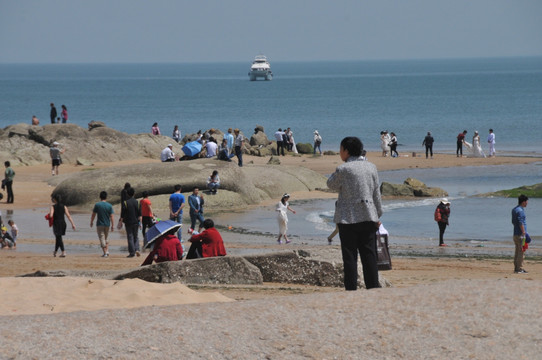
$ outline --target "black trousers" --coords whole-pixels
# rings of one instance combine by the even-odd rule
[[[284,147],[284,142],[282,141],[277,141],[277,156],[279,156],[282,151],[282,155],[285,156]]]
[[[427,145],[425,146],[426,152],[426,158],[428,158],[428,157],[429,152],[432,158],[433,156],[433,152],[432,145]]]
[[[380,288],[377,263],[376,222],[364,222],[352,224],[338,224],[344,267],[344,284],[346,290],[357,290],[357,256],[359,251],[362,264],[365,285],[367,289],[376,288]]]
[[[13,203],[14,201],[14,196],[12,188],[13,182],[14,181],[5,181],[5,185],[7,193],[7,203]]]
[[[443,236],[445,232],[447,225],[445,222],[438,222],[439,230],[439,245],[441,245],[444,243],[443,238]]]
[[[62,252],[65,251],[63,240],[61,235],[55,235],[55,252],[56,252],[60,249]]]
[[[457,141],[457,144],[456,155],[460,155],[459,154],[463,155],[463,142],[461,141]]]
[[[238,166],[241,167],[243,166],[243,162],[242,155],[243,155],[241,150],[241,146],[235,146],[235,155],[237,156],[238,160]]]
[[[186,259],[194,259],[201,258],[203,257],[202,252],[202,243],[198,241],[199,242],[192,242],[186,257]]]

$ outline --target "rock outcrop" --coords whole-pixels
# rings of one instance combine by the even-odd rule
[[[32,165],[50,162],[49,149],[54,141],[60,142],[60,147],[66,151],[62,156],[63,164],[77,164],[77,159],[86,159],[85,163],[90,163],[136,159],[145,157],[159,160],[161,152],[169,143],[173,144],[173,152],[181,158],[184,154],[181,149],[186,143],[197,139],[198,135],[194,133],[185,135],[179,145],[170,137],[161,135],[157,136],[149,133],[139,134],[129,134],[108,128],[104,122],[98,121],[91,121],[86,129],[74,124],[49,124],[42,126],[35,126],[27,124],[20,124],[12,125],[0,130],[0,156],[11,161],[12,165]],[[263,131],[263,127],[257,127],[257,133],[251,136],[250,140],[245,137],[244,148],[244,153],[256,156],[271,156],[276,147],[276,143],[270,141]],[[203,131],[209,133],[219,145],[225,135],[222,131],[213,128]]]
[[[316,286],[343,287],[343,271],[342,264],[335,264],[325,261],[310,259],[297,253],[284,251],[275,253],[259,255],[214,257],[210,258],[167,262],[140,267],[123,272],[115,271],[93,271],[77,270],[38,271],[34,273],[22,275],[28,277],[42,277],[51,276],[55,277],[74,276],[92,277],[117,280],[136,278],[151,282],[164,283],[180,282],[186,284],[218,284],[257,285],[266,282],[271,282],[310,285]],[[364,287],[363,277],[360,266],[358,272],[358,287]],[[380,282],[382,287],[388,287],[392,285],[381,275]]]
[[[116,276],[114,280],[120,280],[130,278],[138,278],[149,282],[168,283],[179,282],[193,284],[240,284],[249,285],[260,284],[264,281],[262,275],[258,268],[243,258],[235,256],[227,256],[223,257],[219,257],[190,260],[178,262],[167,262],[141,267],[132,271]]]
[[[88,130],[74,124],[49,124],[42,126],[35,126],[24,124],[11,125],[0,131],[0,154],[2,158],[11,160],[12,165],[31,165],[50,162],[49,150],[53,142],[57,141],[65,151],[62,157],[64,164],[76,164],[77,159],[84,159],[91,163],[109,161],[116,161],[141,158],[145,157],[158,159],[161,152],[169,143],[173,143],[173,151],[178,154],[182,154],[181,146],[174,143],[170,137],[147,134],[128,134],[103,126],[98,122],[91,122]]]
[[[383,196],[406,197],[441,197],[448,196],[448,193],[444,190],[440,188],[436,187],[428,187],[422,182],[416,179],[411,178],[407,178],[403,184],[395,184],[384,182],[381,185],[381,192]]]
[[[122,166],[63,175],[64,180],[57,184],[58,178],[51,178],[50,183],[56,186],[54,193],[61,195],[64,203],[69,206],[82,206],[94,203],[100,191],[104,190],[108,192],[108,201],[114,204],[120,202],[120,191],[128,181],[136,191],[136,198],[141,197],[141,193],[146,190],[150,196],[172,194],[174,185],[181,184],[184,192],[191,191],[193,187],[197,186],[201,189],[207,189],[207,179],[213,170],[218,170],[221,180],[221,188],[217,195],[206,199],[215,202],[209,206],[221,208],[236,204],[240,206],[244,204],[257,204],[264,200],[272,198],[279,198],[284,192],[309,191],[326,187],[326,177],[304,167],[286,166],[249,165],[240,168],[233,162],[220,161],[213,159],[196,159],[198,160],[166,163],[161,162]]]

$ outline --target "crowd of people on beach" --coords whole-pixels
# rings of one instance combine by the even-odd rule
[[[121,193],[121,213],[116,229],[125,228],[128,248],[128,258],[140,256],[142,251],[139,239],[139,230],[143,238],[143,249],[150,248],[150,252],[142,265],[148,265],[157,262],[227,255],[222,238],[211,219],[204,219],[205,198],[196,185],[186,201],[181,185],[175,185],[169,200],[169,218],[163,222],[153,210],[148,191],[142,191],[140,201],[135,199],[135,189],[127,182]],[[359,138],[350,136],[341,140],[339,156],[345,163],[338,166],[327,182],[329,189],[339,192],[334,218],[337,230],[327,238],[330,244],[337,232],[340,236],[344,267],[344,285],[347,290],[357,290],[357,255],[361,257],[366,289],[381,287],[378,278],[376,240],[381,231],[385,231],[380,220],[382,212],[378,174],[375,166],[366,159],[366,152]],[[223,161],[230,161],[237,155],[239,167],[243,166],[243,146],[245,139],[238,129],[229,128],[219,145],[211,131],[198,131],[194,140],[184,144],[195,149],[193,153],[183,150],[186,154],[182,159],[175,155],[172,142],[161,151],[161,162],[170,162],[199,157],[216,158]],[[107,201],[108,195],[106,191],[102,191],[93,209],[90,222],[91,229],[96,219],[96,230],[104,259],[109,257],[109,233],[114,231],[114,207]],[[66,253],[63,241],[67,226],[66,217],[75,231],[76,226],[60,195],[54,194],[47,218],[55,236],[54,256],[65,257]],[[514,273],[527,273],[523,267],[523,258],[530,239],[526,231],[525,209],[529,199],[522,194],[518,199],[518,205],[512,212],[515,246]],[[290,195],[285,193],[276,206],[279,234],[276,242],[280,244],[292,242],[288,237],[288,211],[297,214],[290,206]],[[482,148],[480,134],[475,130],[471,143],[466,141],[467,129],[457,135],[456,157],[463,157],[463,147],[467,148],[473,157],[487,157]],[[451,203],[443,197],[435,210],[434,217],[439,229],[439,246],[445,247],[444,236],[451,214]],[[274,133],[277,155],[284,155],[288,152],[298,153],[291,128],[279,129]],[[383,130],[380,134],[382,157],[399,157],[397,134]],[[15,248],[18,231],[17,225],[10,219],[11,232],[3,225],[0,214],[1,248]],[[12,186],[15,173],[7,160],[2,188],[7,189],[8,203],[14,203]],[[58,175],[58,169],[64,149],[59,148],[59,143],[54,141],[50,149],[53,175]],[[182,235],[183,210],[187,203],[189,207],[190,226],[188,230],[190,249],[186,251]],[[215,169],[206,180],[209,194],[216,195],[220,186],[219,172]],[[433,158],[433,147],[435,140],[429,130],[422,143],[425,148],[426,158]],[[487,140],[489,157],[495,157],[495,132],[490,128]],[[321,156],[322,137],[317,129],[313,131],[313,155],[317,150]],[[171,137],[176,144],[182,142],[179,126],[175,125]],[[58,123],[56,108],[51,102],[51,123]],[[152,135],[162,135],[156,121],[151,128]],[[62,105],[62,123],[66,123],[68,116],[66,107]],[[153,229],[162,222],[162,230],[157,233]],[[34,117],[33,124],[38,126],[39,120]]]

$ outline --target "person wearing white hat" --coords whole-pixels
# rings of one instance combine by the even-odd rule
[[[161,161],[164,162],[174,162],[175,160],[175,155],[172,150],[172,144],[168,144],[167,147],[162,150],[161,155]]]
[[[322,142],[322,138],[318,131],[316,129],[314,132],[314,147],[313,154],[317,153],[316,152],[317,147],[321,156],[322,154],[321,147],[320,147]]]
[[[59,166],[62,162],[61,158],[61,154],[63,154],[65,150],[59,148],[59,143],[55,141],[54,141],[51,148],[50,149],[50,156],[52,160],[52,176],[57,175],[59,174],[58,170]]]
[[[437,223],[439,227],[439,246],[443,247],[447,246],[443,240],[444,233],[446,228],[449,224],[450,208],[450,203],[447,198],[440,199],[440,201],[435,211],[434,215],[434,219]]]

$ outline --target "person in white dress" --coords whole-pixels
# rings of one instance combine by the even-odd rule
[[[280,245],[283,243],[281,239],[283,236],[287,244],[291,242],[287,237],[287,222],[288,224],[287,210],[290,210],[293,214],[297,213],[290,207],[288,201],[291,195],[287,194],[284,194],[280,201],[277,205],[276,210],[278,214],[277,218],[279,226],[279,235],[277,241]]]
[[[472,147],[471,149],[474,157],[481,157],[485,158],[486,157],[482,149],[480,142],[480,137],[478,131],[475,131],[474,134],[472,142]]]
[[[488,156],[490,157],[494,157],[495,155],[495,134],[493,133],[493,129],[489,129],[489,134],[487,140],[489,144],[489,152]]]
[[[385,157],[389,154],[388,153],[390,150],[389,144],[391,140],[391,138],[387,131],[382,131],[381,134],[381,140],[382,156]]]

